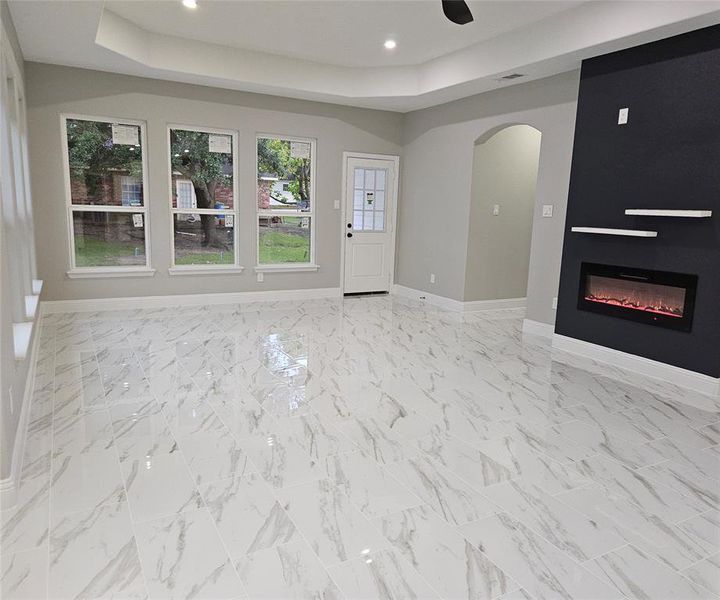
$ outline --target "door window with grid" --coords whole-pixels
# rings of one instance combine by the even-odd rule
[[[385,231],[386,223],[386,213],[385,200],[387,173],[387,169],[355,167],[354,173],[353,229],[357,231]]]

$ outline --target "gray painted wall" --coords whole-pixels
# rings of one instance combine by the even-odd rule
[[[527,125],[514,125],[494,133],[489,139],[483,137],[474,148],[470,212],[464,299],[468,301],[526,297],[537,176],[541,141],[541,132]],[[494,205],[499,206],[499,214],[493,215]]]
[[[6,479],[10,474],[13,454],[12,450],[15,443],[23,397],[25,392],[30,360],[16,361],[14,357],[12,326],[13,322],[11,294],[16,292],[12,286],[7,268],[3,264],[0,283],[0,436],[0,479]],[[6,0],[1,0],[0,5],[0,19],[16,61],[22,73],[23,67],[23,59],[15,30]],[[9,250],[3,246],[0,250],[0,254],[6,257],[17,256],[15,249]]]
[[[45,284],[46,300],[199,293],[210,293],[332,287],[339,287],[341,229],[340,210],[334,209],[334,200],[341,200],[342,151],[400,154],[402,114],[303,101],[36,63],[26,63],[30,159],[38,244],[38,271]],[[143,120],[147,122],[148,198],[154,277],[110,279],[70,280],[65,276],[69,266],[60,113],[71,113]],[[246,271],[239,275],[169,276],[171,233],[170,229],[166,126],[170,123],[232,129],[239,131],[239,190],[240,224],[239,257]],[[255,258],[255,134],[261,132],[317,138],[316,225],[316,260],[320,268],[317,272],[265,274],[265,282],[257,283],[253,269]]]
[[[572,72],[467,98],[443,105],[406,114],[403,126],[403,153],[402,186],[398,221],[397,284],[464,301],[474,141],[490,131],[511,124],[528,124],[542,132],[542,144],[538,173],[528,285],[527,318],[548,323],[554,323],[552,300],[557,294],[577,99],[579,72]],[[554,204],[555,210],[553,219],[540,218],[542,204]],[[429,273],[437,274],[436,284],[429,284]]]

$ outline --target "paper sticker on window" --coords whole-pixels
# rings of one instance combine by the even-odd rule
[[[209,148],[209,152],[220,153],[228,153],[228,154],[232,152],[231,145],[231,136],[226,135],[222,135],[210,134],[208,140]]]
[[[304,142],[291,142],[290,147],[290,153],[292,158],[309,159],[310,157],[310,143]]]
[[[366,200],[368,205],[372,205],[375,199],[374,192],[366,192]]]
[[[226,215],[225,218],[225,226],[231,229],[234,225],[234,215]]]
[[[112,124],[112,138],[113,144],[124,145],[139,145],[139,126],[130,125]]]
[[[133,214],[132,217],[133,221],[133,225],[135,228],[139,228],[143,227],[143,215],[141,214]]]

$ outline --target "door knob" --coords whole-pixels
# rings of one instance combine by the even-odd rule
[[[349,232],[345,235],[349,238],[352,238],[353,236],[354,235],[350,232]]]
[[[352,223],[348,223],[347,226],[348,228],[352,228]]]

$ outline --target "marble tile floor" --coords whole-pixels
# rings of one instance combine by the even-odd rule
[[[0,556],[2,598],[376,599],[720,599],[720,403],[664,384],[568,357],[559,362],[544,339],[521,335],[522,310],[455,314],[392,296],[45,315],[42,321],[18,503],[1,507]]]

